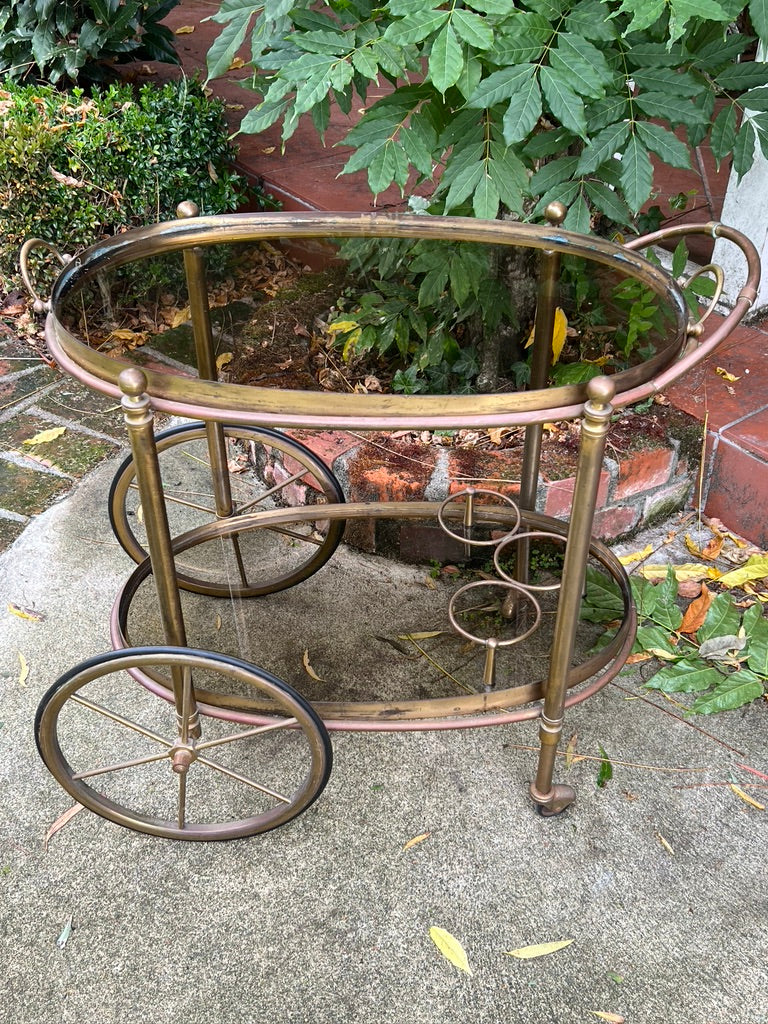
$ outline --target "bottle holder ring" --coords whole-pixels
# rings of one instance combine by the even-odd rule
[[[504,581],[521,584],[507,573],[500,563],[506,549],[509,545],[525,540],[545,539],[549,541],[557,542],[564,546],[567,542],[567,538],[558,534],[548,531],[527,531],[502,538],[494,553],[494,567]],[[561,581],[551,584],[533,584],[526,581],[524,585],[526,590],[540,592],[551,592],[558,591],[561,586]]]
[[[537,630],[541,621],[542,613],[540,604],[524,585],[511,581],[478,580],[465,585],[455,592],[449,603],[448,610],[448,617],[452,627],[459,635],[472,642],[483,646],[496,648],[509,647],[519,643],[526,639]],[[488,588],[500,588],[506,591],[508,595],[514,592],[524,597],[535,610],[535,616],[533,624],[521,634],[502,640],[495,638],[484,638],[474,635],[458,624],[456,602],[467,592],[481,587]]]
[[[450,496],[442,502],[437,511],[437,519],[442,530],[450,537],[466,545],[481,547],[496,546],[514,535],[519,528],[521,520],[520,510],[516,502],[509,497],[491,489],[469,487]],[[515,521],[512,527],[500,538],[492,538],[488,540],[479,540],[457,532],[449,528],[445,522],[444,513],[447,507],[463,498],[465,499],[465,506],[463,527],[466,532],[471,531],[478,523],[475,518],[475,499],[476,495],[485,495],[499,499],[515,512]]]

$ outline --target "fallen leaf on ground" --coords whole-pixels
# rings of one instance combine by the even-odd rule
[[[704,565],[700,563],[685,563],[672,566],[677,583],[687,581],[699,581],[703,579],[718,579],[721,574],[715,567]],[[644,566],[637,570],[637,574],[650,581],[660,581],[666,579],[668,564],[653,564]]]
[[[229,65],[227,69],[229,71],[238,69],[244,66],[246,62],[242,58],[238,57],[234,57]]]
[[[430,937],[442,955],[459,969],[471,975],[472,974],[464,948],[455,937],[444,929],[434,926],[429,929]]]
[[[67,427],[55,427],[43,431],[23,441],[23,445],[33,446],[48,443],[59,437],[66,431]]]
[[[216,368],[220,371],[232,361],[233,355],[231,352],[226,352],[219,355],[216,360]]]
[[[751,556],[744,565],[721,576],[718,581],[727,588],[738,587],[749,581],[768,577],[768,556],[764,555]]]
[[[428,831],[412,838],[403,845],[403,852],[419,844],[427,839],[432,835],[431,831]]]
[[[661,844],[670,855],[674,856],[674,851],[671,845],[660,832],[655,834]]]
[[[733,374],[728,371],[725,368],[717,366],[715,372],[726,381],[730,383],[734,383],[740,379],[740,377]]]
[[[20,665],[20,672],[18,680],[20,686],[25,687],[27,679],[29,675],[29,669],[28,664],[24,656],[21,652],[18,652],[18,657]]]
[[[567,769],[570,770],[573,764],[578,741],[578,733],[574,732],[571,736],[566,747],[565,758],[565,764]]]
[[[610,1012],[589,1010],[589,1012],[601,1019],[606,1021],[610,1024],[624,1024],[625,1020],[624,1016]]]
[[[308,650],[305,650],[302,659],[303,666],[308,675],[314,680],[320,682],[324,681],[317,674],[310,663],[309,658]]]
[[[710,606],[714,600],[715,594],[707,588],[706,584],[702,582],[699,596],[691,602],[684,615],[678,631],[688,634],[694,634],[703,624]]]
[[[70,937],[72,929],[72,915],[70,915],[61,932],[56,940],[56,945],[58,948],[63,950],[67,943]]]
[[[558,951],[565,948],[573,943],[574,939],[569,939],[536,944],[518,948],[510,951],[506,951],[506,955],[521,959],[535,959]]]
[[[188,321],[191,315],[190,307],[188,306],[176,311],[173,315],[170,322],[170,326],[175,329]]]
[[[627,554],[619,557],[619,561],[626,566],[644,560],[652,554],[654,550],[653,545],[649,544],[641,551]]]
[[[649,651],[642,651],[628,656],[625,662],[626,665],[637,664],[653,659],[654,655]]]
[[[722,549],[724,538],[721,536],[717,536],[711,539],[703,548],[698,545],[689,534],[686,534],[684,540],[687,549],[696,557],[711,561],[717,558]]]
[[[195,26],[189,25],[184,25],[186,26],[181,26],[175,30],[175,35],[190,34],[195,31]]]
[[[24,608],[14,603],[9,603],[7,606],[9,612],[17,617],[34,621],[43,621],[45,617],[42,613],[39,613],[31,609]]]
[[[50,839],[74,817],[78,813],[83,809],[83,805],[76,803],[66,811],[51,825],[46,834],[43,843],[43,850],[47,851]]]
[[[428,589],[433,590],[437,589],[437,585],[434,579],[430,576],[426,576],[424,580],[424,584]]]
[[[765,806],[754,799],[736,784],[731,783],[730,788],[741,800],[758,810],[763,811],[765,810]]]
[[[404,640],[417,641],[436,637],[441,635],[445,632],[441,630],[433,631],[416,632],[399,635],[398,639]]]

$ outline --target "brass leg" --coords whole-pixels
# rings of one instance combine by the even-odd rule
[[[161,478],[153,429],[153,416],[149,398],[146,392],[147,378],[139,368],[130,368],[121,372],[118,381],[123,393],[122,406],[130,442],[145,522],[148,546],[154,581],[158,596],[165,639],[168,644],[178,647],[186,647],[187,643]],[[182,669],[175,665],[171,668],[175,703],[180,730],[195,735],[199,732],[199,717],[193,694],[189,692]]]
[[[572,660],[587,562],[605,442],[612,411],[611,401],[615,392],[613,384],[607,376],[591,380],[587,388],[588,398],[582,420],[582,437],[574,491],[571,522],[569,528],[562,577],[562,584],[555,625],[550,665],[539,732],[541,746],[536,777],[530,788],[531,797],[543,815],[560,814],[576,797],[571,786],[553,785],[553,772],[557,748],[562,734],[564,703],[568,671]]]

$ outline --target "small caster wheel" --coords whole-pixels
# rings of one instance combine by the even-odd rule
[[[539,815],[543,817],[554,817],[566,810],[576,800],[576,793],[572,786],[562,784],[554,786],[548,795],[544,798],[531,787],[531,795]]]

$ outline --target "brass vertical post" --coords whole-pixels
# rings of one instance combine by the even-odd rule
[[[118,382],[123,394],[121,402],[132,451],[141,504],[143,511],[153,576],[158,597],[165,641],[173,646],[186,647],[187,641],[164,498],[162,482],[153,431],[153,416],[149,398],[146,393],[147,379],[141,368],[133,367],[120,372]],[[172,666],[173,691],[181,732],[197,728],[198,714],[194,699],[185,690],[183,669]]]
[[[539,732],[541,745],[536,778],[530,789],[532,798],[544,814],[558,813],[574,800],[575,794],[570,786],[552,786],[556,750],[562,733],[565,693],[573,652],[582,596],[606,437],[609,428],[615,387],[608,377],[598,377],[589,382],[587,389],[588,398],[581,423],[581,444],[574,490],[571,521],[569,526],[549,670]]]
[[[530,388],[535,390],[546,389],[549,366],[551,362],[552,346],[560,268],[560,254],[546,249],[543,254],[540,268],[530,381]],[[523,460],[521,475],[520,506],[525,509],[535,510],[543,430],[542,423],[533,423],[526,426]],[[528,581],[530,544],[528,539],[522,539],[517,547],[515,579],[522,583]],[[567,213],[565,206],[557,201],[546,206],[545,215],[551,226],[560,226]]]
[[[214,381],[218,378],[208,296],[205,258],[201,247],[197,246],[183,251],[183,254],[199,379]],[[205,427],[215,508],[218,518],[228,518],[235,513],[228,469],[228,459],[224,429],[220,422],[206,421]],[[237,534],[232,534],[231,541],[241,583],[247,585],[247,577]],[[187,201],[179,204],[176,211],[179,219],[192,218],[199,215],[199,209],[195,203]]]

